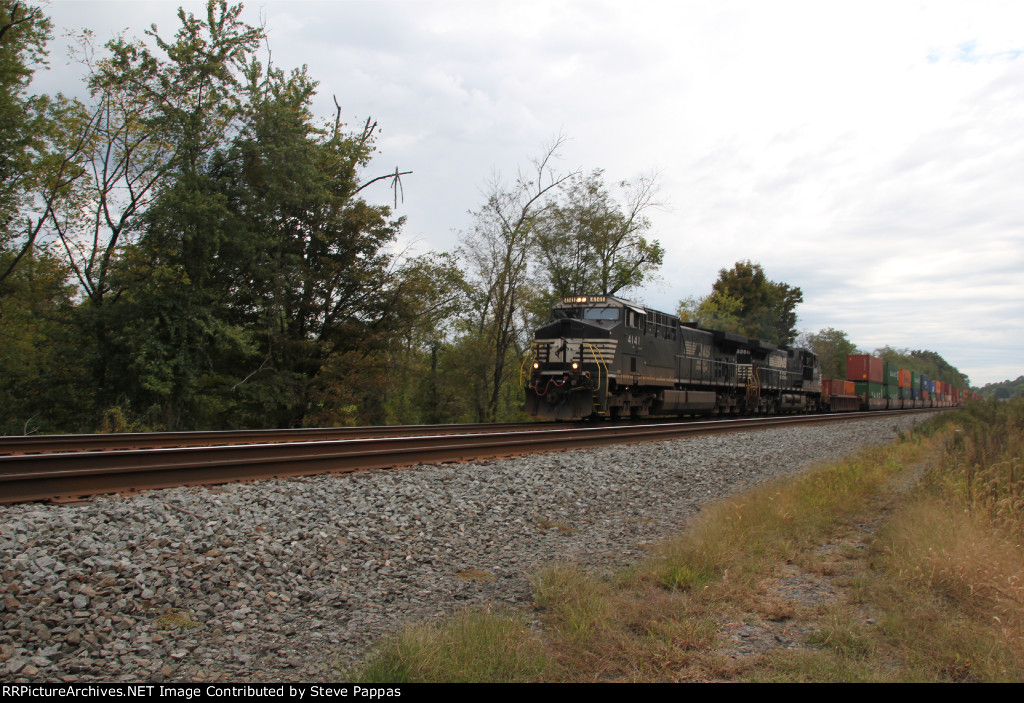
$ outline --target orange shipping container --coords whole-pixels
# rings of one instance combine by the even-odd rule
[[[912,374],[909,370],[901,369],[899,370],[898,385],[899,387],[903,387],[910,388],[912,384]]]
[[[856,395],[855,383],[851,381],[836,380],[830,379],[822,379],[822,394],[826,396],[839,395],[853,396]]]

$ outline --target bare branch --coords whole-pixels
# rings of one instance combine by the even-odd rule
[[[395,192],[395,208],[397,206],[399,195],[399,188],[401,192],[402,201],[404,202],[404,189],[401,183],[401,176],[405,175],[409,175],[413,173],[412,171],[400,172],[396,166],[395,172],[390,174],[376,177],[358,186],[353,193],[359,193],[365,188],[374,183],[383,180],[392,180],[391,187]]]

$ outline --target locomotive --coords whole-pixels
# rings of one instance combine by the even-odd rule
[[[710,415],[768,414],[818,411],[822,392],[821,372],[816,355],[809,350],[777,345],[731,333],[710,330],[614,296],[569,296],[554,305],[551,322],[539,329],[521,368],[521,382],[526,394],[526,411],[534,417],[557,420],[705,414]]]

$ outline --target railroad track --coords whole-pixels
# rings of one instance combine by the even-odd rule
[[[518,423],[494,423],[385,426],[251,430],[85,434],[17,436],[0,436],[0,456],[18,454],[165,448],[342,440],[382,437],[418,436],[426,434],[465,434],[478,432],[531,430],[558,423],[544,422],[522,422]]]
[[[499,432],[490,424],[487,431],[473,431],[480,426],[444,426],[389,428],[356,428],[360,431],[377,430],[387,436],[334,436],[330,439],[298,439],[305,430],[248,433],[250,440],[244,443],[235,432],[234,443],[187,446],[175,445],[187,434],[198,444],[198,435],[224,437],[224,433],[177,433],[174,438],[149,435],[147,448],[96,448],[92,434],[78,446],[68,439],[64,451],[0,455],[0,503],[77,500],[97,494],[296,476],[463,461],[622,443],[667,440],[690,435],[751,430],[793,425],[851,421],[914,411],[857,413],[634,424],[596,424],[568,426],[556,423],[503,426]]]

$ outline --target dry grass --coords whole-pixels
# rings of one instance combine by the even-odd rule
[[[1021,548],[1024,438],[1024,405],[980,408],[954,416],[959,428],[949,427],[950,415],[890,446],[869,451],[852,459],[762,487],[709,507],[678,537],[656,548],[648,559],[613,578],[599,578],[567,564],[549,568],[534,578],[537,608],[544,629],[528,628],[521,614],[463,614],[440,625],[412,628],[399,636],[353,677],[359,680],[396,681],[676,681],[699,680],[810,681],[1024,681],[1024,553]],[[920,467],[927,458],[931,466],[918,486],[908,467]]]
[[[713,582],[725,581],[751,590],[769,565],[781,560],[795,559],[802,549],[818,543],[848,516],[864,509],[872,497],[907,466],[913,464],[926,449],[922,442],[914,442],[892,447],[874,449],[831,466],[820,467],[791,478],[764,485],[739,496],[710,505],[683,534],[659,547],[652,558],[635,570],[636,578],[653,581],[669,589],[698,590]]]

